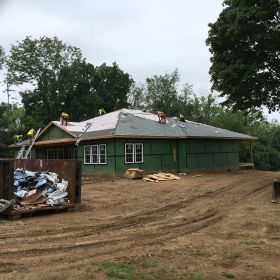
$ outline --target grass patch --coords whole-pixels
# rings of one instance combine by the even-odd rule
[[[101,264],[102,271],[103,270],[108,277],[111,277],[119,279],[133,279],[132,276],[134,275],[135,271],[135,266],[133,263],[129,262],[110,262],[106,261]]]
[[[249,245],[259,245],[264,243],[264,242],[260,240],[256,240],[248,239],[246,240],[245,240],[244,244]]]
[[[182,276],[178,278],[174,278],[174,280],[176,279],[177,280],[203,280],[203,279],[202,275],[198,275],[190,274],[192,275],[188,275]]]
[[[223,276],[225,276],[227,278],[231,279],[235,279],[236,277],[234,273],[230,272],[223,272]]]
[[[100,264],[100,268],[108,277],[113,278],[127,280],[203,280],[202,275],[194,274],[174,275],[175,272],[165,268],[161,268],[154,260],[150,259],[142,259],[144,260],[133,261],[135,262],[127,261],[115,261],[117,262],[110,261],[106,261]]]
[[[144,268],[150,268],[157,267],[158,265],[154,260],[150,259],[145,259],[141,261],[140,260],[140,265]]]
[[[243,257],[242,253],[239,251],[236,251],[226,254],[223,256],[223,260],[235,260]]]

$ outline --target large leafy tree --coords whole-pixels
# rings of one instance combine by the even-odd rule
[[[102,108],[104,108],[106,112],[114,111],[114,110],[126,107],[128,106],[128,94],[133,83],[133,80],[129,74],[120,69],[118,65],[114,62],[111,67],[105,64],[105,63],[95,68],[95,73],[94,84],[96,92],[102,99]]]
[[[210,28],[208,38],[206,42],[209,47],[212,54],[211,60],[212,64],[210,71],[213,84],[212,89],[217,91],[226,99],[225,103],[231,106],[235,109],[240,109],[246,111],[265,105],[271,110],[279,110],[280,106],[280,4],[279,0],[225,0],[223,10],[215,23],[209,24]]]
[[[108,112],[127,106],[127,95],[133,81],[129,75],[121,70],[115,62],[111,67],[103,64],[97,68],[83,59],[80,49],[65,44],[56,37],[52,38],[44,37],[37,39],[27,38],[12,46],[8,62],[8,79],[10,83],[17,85],[26,84],[26,89],[21,94],[24,107],[28,116],[33,117],[33,125],[38,127],[43,125],[52,120],[58,119],[62,111],[66,112],[70,115],[70,119],[74,121],[80,121],[96,116],[98,109],[103,108]]]
[[[17,42],[17,45],[12,45],[7,62],[7,66],[8,72],[7,79],[10,84],[19,85],[25,85],[25,90],[21,92],[22,102],[27,114],[33,117],[33,125],[38,127],[51,120],[59,118],[60,113],[63,103],[63,96],[60,90],[61,86],[61,72],[66,68],[84,62],[81,52],[78,48],[64,44],[63,42],[56,37],[52,38],[44,37],[38,39],[34,39],[27,37],[21,42]]]
[[[44,76],[52,74],[53,78],[57,80],[61,68],[70,65],[74,62],[83,60],[81,52],[79,48],[73,46],[67,45],[56,37],[51,38],[47,37],[42,37],[38,39],[33,39],[30,37],[26,37],[23,41],[19,42],[11,47],[10,53],[7,64],[8,68],[8,78],[11,83],[16,84],[31,83],[36,86]]]
[[[165,112],[168,116],[174,116],[178,114],[178,107],[177,109],[178,101],[178,85],[180,80],[180,76],[177,70],[175,70],[171,73],[166,73],[163,75],[155,75],[152,77],[146,79],[147,92],[145,98],[146,102],[146,106],[149,111],[156,112],[161,111]]]

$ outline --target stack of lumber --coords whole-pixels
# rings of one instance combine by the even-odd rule
[[[143,170],[136,168],[131,168],[127,170],[124,175],[125,178],[134,179],[139,179],[143,178],[143,176],[144,170]]]
[[[155,174],[148,175],[143,178],[144,181],[154,182],[165,181],[174,180],[178,180],[181,178],[173,174],[169,173],[157,173]]]

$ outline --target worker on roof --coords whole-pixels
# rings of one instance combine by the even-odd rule
[[[98,114],[99,116],[107,114],[106,113],[106,112],[104,108],[100,108],[98,111]]]
[[[27,134],[27,135],[30,140],[30,145],[32,145],[32,142],[34,137],[36,133],[35,128],[34,130],[33,128],[29,130]]]
[[[15,141],[15,145],[17,143],[20,143],[22,140],[22,135],[14,135],[13,137]]]
[[[185,116],[182,114],[179,115],[179,119],[181,122],[185,122]]]
[[[69,116],[67,113],[63,112],[61,114],[61,125],[63,125],[67,126],[68,122]]]
[[[166,123],[166,114],[165,113],[160,111],[161,112],[158,112],[159,123]]]

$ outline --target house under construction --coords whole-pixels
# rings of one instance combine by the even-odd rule
[[[84,174],[103,173],[121,173],[130,168],[138,168],[143,169],[147,172],[163,171],[184,172],[193,169],[212,169],[235,170],[239,169],[239,145],[241,141],[252,142],[255,138],[247,135],[199,123],[188,121],[182,122],[175,118],[166,118],[166,124],[159,123],[157,115],[138,110],[123,109],[81,122],[68,122],[68,126],[62,126],[59,121],[53,121],[41,130],[31,150],[31,159],[77,159],[82,161],[82,170]],[[18,151],[23,143],[10,146]]]

